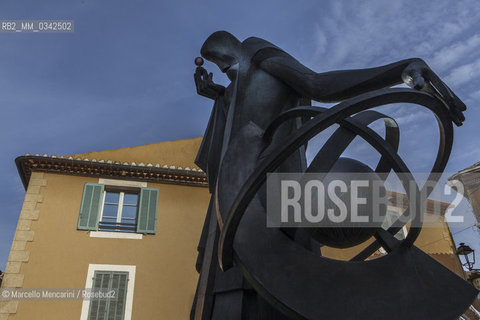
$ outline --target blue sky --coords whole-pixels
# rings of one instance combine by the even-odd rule
[[[3,0],[0,4],[0,19],[75,19],[75,32],[70,34],[0,34],[0,142],[3,150],[0,156],[0,173],[3,187],[0,196],[0,269],[4,269],[24,195],[14,162],[15,157],[27,153],[44,153],[60,155],[123,147],[202,136],[211,108],[211,102],[196,95],[193,79],[194,66],[193,61],[206,37],[216,30],[228,30],[242,40],[250,36],[259,36],[276,44],[316,71],[371,67],[411,57],[421,57],[436,71],[468,106],[465,125],[455,131],[456,139],[447,172],[455,172],[480,160],[478,120],[480,96],[480,5],[477,0],[441,1],[388,1],[380,0],[358,1],[308,1],[304,0],[234,1],[217,0],[195,1],[45,1]],[[399,120],[402,132],[400,153],[413,171],[427,172],[433,163],[438,137],[433,117],[420,109],[389,107],[386,111]],[[472,246],[480,248],[478,234],[470,229],[455,236],[460,239],[466,238]],[[365,145],[359,142],[348,152],[370,158]],[[214,80],[225,84],[226,78],[208,62],[205,67],[214,73]]]

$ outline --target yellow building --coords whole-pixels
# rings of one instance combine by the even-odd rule
[[[91,288],[110,280],[110,288],[119,289],[118,300],[104,310],[105,304],[79,300],[62,300],[2,301],[0,305],[0,319],[105,319],[98,313],[125,314],[111,319],[188,319],[198,276],[195,267],[198,243],[209,199],[205,175],[192,164],[202,138],[193,139],[63,157],[31,155],[20,156],[16,161],[26,189],[26,194],[1,287],[6,288]]]
[[[480,222],[480,161],[471,166],[464,169],[456,173],[449,178],[449,180],[459,180],[463,185],[465,189],[465,195],[469,201],[472,207],[477,223]]]
[[[26,193],[1,288],[97,288],[116,289],[118,293],[117,301],[77,300],[12,300],[0,301],[0,320],[63,319],[104,319],[106,314],[111,319],[188,319],[198,278],[195,268],[198,243],[210,197],[205,174],[193,163],[202,138],[196,138],[120,149],[86,153],[60,157],[43,155],[27,155],[17,158],[16,162]],[[424,228],[415,245],[463,277],[463,271],[455,254],[455,247],[447,223],[440,217],[435,228]],[[332,258],[349,259],[360,248],[338,249],[322,248],[322,253]],[[392,197],[390,205],[392,211],[399,210],[404,206]],[[448,205],[442,203],[443,213]]]

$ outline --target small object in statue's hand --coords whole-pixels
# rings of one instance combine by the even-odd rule
[[[204,61],[202,57],[196,57],[194,61],[195,62],[195,66],[196,65],[199,67],[203,65]]]

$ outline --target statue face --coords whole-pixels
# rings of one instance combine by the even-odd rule
[[[238,70],[239,66],[239,63],[238,62],[230,66],[226,72],[227,77],[232,81],[234,81],[237,77]]]
[[[240,46],[241,44],[239,40],[229,33],[224,31],[219,31],[212,34],[204,43],[201,49],[201,54],[205,59],[210,61],[216,64],[222,72],[226,73],[229,78],[231,77],[227,71],[233,66],[238,63],[239,58],[240,54]]]

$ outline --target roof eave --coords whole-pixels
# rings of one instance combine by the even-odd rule
[[[149,181],[161,183],[187,185],[204,187],[208,186],[206,176],[204,172],[199,170],[194,170],[182,169],[174,167],[161,167],[158,165],[154,166],[150,164],[146,165],[135,165],[117,162],[107,162],[91,161],[87,159],[79,159],[33,155],[25,155],[16,158],[15,161],[19,175],[26,191],[28,187],[31,172],[44,172],[65,174],[70,175],[96,177],[103,177],[145,181]]]

